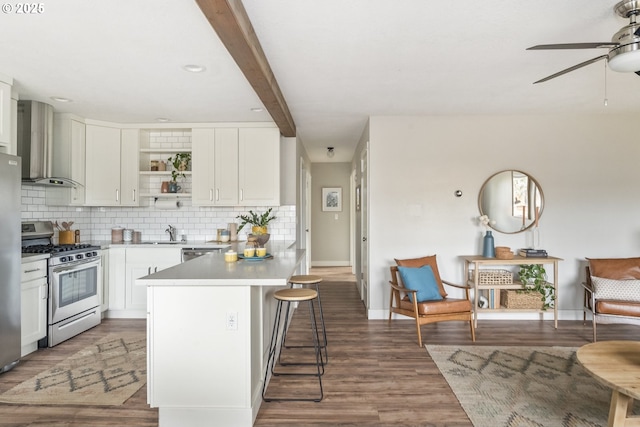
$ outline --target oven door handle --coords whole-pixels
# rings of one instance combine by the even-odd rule
[[[57,274],[62,273],[68,271],[77,269],[78,266],[84,266],[91,267],[93,263],[96,267],[100,265],[100,259],[92,259],[90,262],[85,260],[81,261],[77,261],[60,266],[54,266],[52,269],[52,273]]]

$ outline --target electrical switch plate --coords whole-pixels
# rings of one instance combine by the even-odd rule
[[[339,215],[337,214],[336,213],[334,219],[337,220],[339,219]]]
[[[233,311],[228,311],[226,314],[226,329],[229,330],[237,330],[238,328],[238,318],[237,320],[238,315],[237,312]]]

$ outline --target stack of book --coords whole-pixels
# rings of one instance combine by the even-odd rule
[[[548,257],[547,251],[543,249],[539,249],[523,248],[518,251],[518,253],[521,257],[536,258],[544,258]]]

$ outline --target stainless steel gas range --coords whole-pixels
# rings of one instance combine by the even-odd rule
[[[100,309],[102,284],[101,257],[100,247],[87,244],[76,244],[54,245],[51,240],[54,234],[52,223],[47,221],[22,222],[22,253],[38,253],[51,254],[48,263],[48,320],[47,337],[40,342],[40,346],[52,347],[68,339],[101,323],[101,313]]]

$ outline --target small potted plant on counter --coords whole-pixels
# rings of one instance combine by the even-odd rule
[[[245,225],[250,224],[252,225],[252,232],[248,237],[257,237],[258,243],[263,244],[268,240],[270,235],[268,232],[268,224],[277,217],[271,215],[271,213],[273,208],[270,208],[262,214],[255,213],[251,210],[249,210],[249,215],[239,215],[236,217],[242,220],[237,230],[239,233]]]

